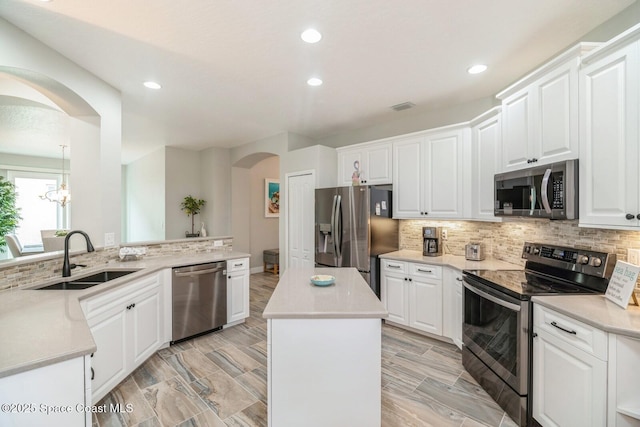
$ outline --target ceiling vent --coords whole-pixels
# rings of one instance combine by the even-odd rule
[[[410,102],[405,102],[403,103],[397,104],[390,107],[392,109],[395,111],[401,111],[409,109],[414,107],[415,105],[414,103]]]

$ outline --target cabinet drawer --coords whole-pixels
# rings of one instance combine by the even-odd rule
[[[141,294],[149,291],[149,289],[158,288],[161,282],[159,274],[152,274],[129,284],[123,285],[118,288],[86,299],[81,302],[81,306],[88,320],[96,316],[109,311],[116,306],[125,306],[133,302]]]
[[[382,270],[386,272],[393,273],[391,272],[400,273],[407,273],[408,271],[406,262],[396,261],[384,259],[382,261]]]
[[[608,338],[607,333],[590,325],[559,313],[551,309],[535,304],[534,309],[534,332],[544,331],[553,336],[574,347],[605,361],[607,360],[607,354]]]
[[[243,258],[241,259],[236,259],[228,260],[227,263],[227,267],[228,273],[236,271],[247,270],[249,267],[249,259],[247,258]]]
[[[411,276],[426,278],[434,279],[438,279],[438,280],[442,278],[442,267],[425,264],[415,263],[410,263],[409,266],[409,272]]]

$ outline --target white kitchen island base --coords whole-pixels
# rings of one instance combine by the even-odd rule
[[[269,427],[316,427],[336,426],[365,427],[381,425],[381,319],[268,319]]]
[[[268,355],[268,418],[270,427],[373,427],[381,425],[381,319],[388,315],[383,305],[355,268],[300,268],[285,271],[263,313],[268,325],[267,351]],[[335,284],[319,287],[310,284],[310,276],[319,274],[335,276]]]

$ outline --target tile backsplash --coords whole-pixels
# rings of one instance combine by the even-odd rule
[[[0,262],[0,291],[15,289],[52,278],[61,276],[63,255],[61,254],[57,257],[46,259],[39,259],[35,257],[33,262],[14,264],[9,263],[5,268]],[[146,247],[146,258],[156,257],[190,253],[203,253],[228,250],[232,248],[233,241],[232,237],[213,237],[209,238],[189,239],[181,239],[173,241],[147,242],[140,244],[134,243],[121,245],[129,247]],[[119,260],[119,247],[99,249],[91,253],[81,252],[70,257],[71,262],[77,264],[83,264],[89,267],[97,267],[103,264]],[[214,240],[222,240],[222,246],[214,246]]]
[[[617,254],[617,260],[627,261],[627,248],[640,248],[640,231],[629,231],[578,227],[578,221],[553,221],[541,219],[532,220],[524,219],[507,219],[502,222],[400,220],[400,249],[422,250],[422,239],[421,235],[423,226],[438,226],[447,230],[448,238],[445,242],[444,253],[464,255],[464,246],[470,242],[481,242],[485,244],[487,255],[505,261],[524,266],[521,254],[524,241],[541,242],[582,248]]]

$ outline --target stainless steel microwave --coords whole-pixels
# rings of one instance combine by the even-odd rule
[[[499,216],[512,216],[557,219],[578,219],[578,160],[576,159],[499,174],[495,175],[495,196],[494,215]]]

